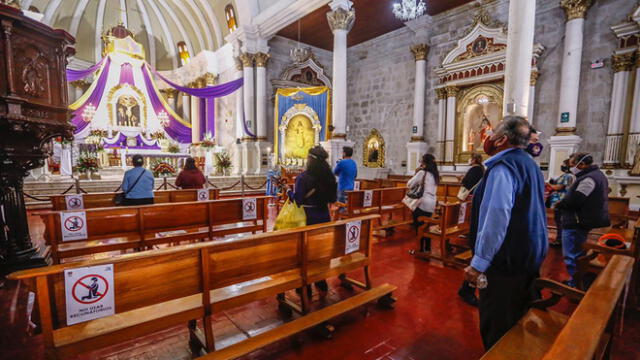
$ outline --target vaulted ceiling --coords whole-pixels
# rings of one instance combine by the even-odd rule
[[[214,50],[222,45],[225,37],[228,33],[224,13],[225,6],[230,3],[235,4],[235,0],[22,0],[21,4],[24,9],[34,7],[45,16],[42,21],[53,27],[64,29],[76,38],[77,58],[91,62],[97,61],[101,56],[101,37],[102,33],[122,21],[127,28],[135,34],[136,40],[144,46],[147,54],[147,61],[161,70],[178,68],[177,43],[184,40],[192,57],[203,50]]]
[[[353,28],[348,34],[348,46],[356,45],[402,27],[404,23],[393,15],[391,6],[401,0],[352,0],[356,13],[356,20]],[[328,6],[323,6],[300,19],[300,40],[306,44],[332,51],[333,45],[333,37],[327,21],[326,14],[330,10]],[[434,15],[475,0],[424,0],[427,6],[428,15]],[[277,33],[279,35],[294,40],[298,40],[298,23],[294,22]]]

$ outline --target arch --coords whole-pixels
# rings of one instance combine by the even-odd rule
[[[168,28],[168,26],[165,20],[155,2],[151,0],[147,0],[160,24],[166,40],[168,44],[167,50],[172,61],[173,67],[176,68],[178,67],[178,62],[174,39],[171,33]]]
[[[182,12],[185,17],[188,21],[188,23],[191,27],[192,30],[198,41],[199,46],[201,51],[205,49],[206,45],[203,36],[203,31],[200,31],[197,26],[198,22],[193,18],[193,13],[188,10],[184,5],[184,1],[174,1],[173,3],[177,8],[181,12]],[[191,49],[193,50],[195,55],[195,50]]]
[[[149,49],[150,63],[155,69],[156,65],[156,47],[154,35],[149,15],[147,9],[142,0],[137,0],[137,5],[140,11],[143,22],[147,35],[147,40]]]
[[[212,23],[216,38],[216,42],[218,47],[222,47],[223,43],[222,29],[214,12],[209,3],[205,0],[197,0],[200,5],[205,9],[204,13],[208,20],[211,25]],[[195,0],[189,0],[192,1],[197,1]]]
[[[198,8],[194,1],[195,0],[185,1],[191,11],[198,19],[201,28],[204,29],[206,35],[205,39],[207,42],[207,48],[211,50],[215,49],[215,44],[211,30],[201,12]]]

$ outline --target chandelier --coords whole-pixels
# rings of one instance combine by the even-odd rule
[[[404,21],[408,21],[416,18],[422,15],[426,12],[426,6],[423,0],[401,0],[401,3],[393,3],[393,12],[396,17]]]
[[[295,47],[290,50],[290,57],[294,63],[299,64],[304,62],[311,57],[311,50],[309,47],[303,48],[300,43],[301,33],[301,20],[298,20],[298,34],[296,47]]]
[[[169,122],[170,120],[168,114],[163,110],[161,110],[161,112],[157,114],[157,117],[163,127],[167,127],[169,126]]]
[[[83,109],[82,116],[81,114],[82,118],[85,122],[91,122],[93,119],[96,112],[96,107],[90,103]]]

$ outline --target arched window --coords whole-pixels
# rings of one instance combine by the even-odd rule
[[[189,61],[190,59],[190,55],[185,42],[184,41],[180,41],[177,45],[180,59],[180,62],[182,66],[186,65]]]
[[[236,30],[237,28],[237,23],[235,15],[235,11],[232,4],[228,4],[225,8],[225,15],[229,31],[232,32]]]

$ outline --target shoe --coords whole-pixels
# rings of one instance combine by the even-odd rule
[[[462,299],[464,302],[474,307],[478,307],[478,300],[474,293],[470,293],[466,291],[465,291],[461,288],[458,292],[458,294]]]

